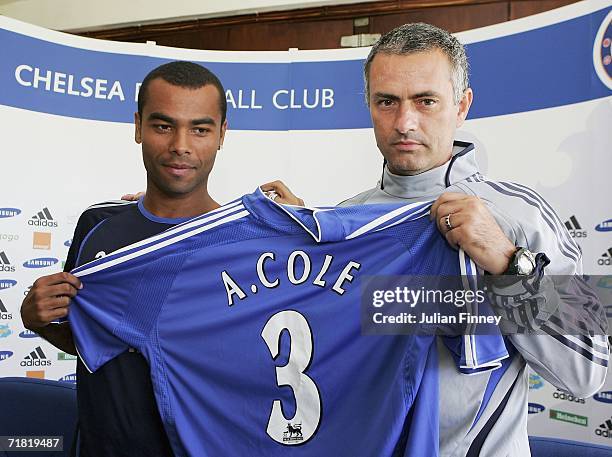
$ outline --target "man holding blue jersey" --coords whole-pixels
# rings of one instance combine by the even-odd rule
[[[144,164],[147,171],[147,193],[138,203],[106,202],[89,207],[80,217],[66,263],[65,272],[38,278],[22,303],[21,314],[25,327],[38,333],[63,351],[76,354],[71,330],[67,322],[56,324],[50,322],[67,316],[70,299],[80,292],[81,281],[67,272],[78,266],[163,231],[176,224],[219,207],[208,191],[207,184],[217,153],[223,142],[227,124],[225,92],[218,78],[204,67],[188,62],[171,62],[155,69],[145,77],[139,91],[138,111],[135,115],[135,141],[141,145]],[[154,396],[147,363],[142,355],[130,349],[116,357],[95,373],[89,373],[79,358],[77,366],[77,391],[79,411],[80,457],[172,456],[171,445],[162,424]]]
[[[450,33],[428,24],[406,24],[384,35],[373,47],[365,63],[366,94],[378,147],[384,158],[383,174],[377,185],[340,204],[344,205],[435,200],[430,215],[451,246],[463,248],[482,269],[492,274],[503,274],[510,278],[509,283],[497,284],[492,298],[508,329],[515,331],[508,336],[511,355],[496,372],[465,376],[459,373],[445,348],[440,348],[440,449],[443,456],[523,457],[530,455],[527,433],[527,364],[554,385],[579,397],[591,395],[604,383],[609,355],[605,336],[607,323],[600,303],[571,292],[581,288],[582,261],[580,251],[548,204],[529,188],[516,184],[490,181],[480,174],[475,159],[475,145],[454,140],[456,130],[465,120],[473,98],[468,79],[468,64],[464,47]],[[299,200],[279,181],[261,187],[277,193],[280,202],[299,204]],[[569,277],[574,285],[556,285],[549,275],[538,282],[544,266],[547,274]]]

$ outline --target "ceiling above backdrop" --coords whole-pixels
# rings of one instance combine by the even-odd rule
[[[270,50],[339,48],[342,36],[384,33],[399,25],[409,22],[429,22],[453,32],[457,32],[503,22],[542,12],[576,2],[572,0],[387,0],[377,1],[341,0],[330,1],[286,0],[229,0],[217,1],[183,0],[176,2],[141,0],[126,1],[122,0],[91,1],[73,0],[0,0],[0,14],[44,27],[96,38],[135,42],[154,41],[160,45],[198,49],[223,50]]]

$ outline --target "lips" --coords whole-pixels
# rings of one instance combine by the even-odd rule
[[[419,148],[424,145],[423,144],[419,142],[413,141],[399,141],[392,144],[398,149],[404,151],[411,151]]]
[[[196,168],[188,164],[178,163],[171,163],[169,164],[163,164],[164,168],[171,174],[175,176],[183,176]]]

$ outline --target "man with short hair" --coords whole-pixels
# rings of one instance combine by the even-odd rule
[[[57,324],[50,321],[66,317],[70,300],[82,287],[79,279],[67,272],[78,266],[161,232],[178,223],[221,206],[210,196],[207,186],[217,152],[221,148],[227,127],[225,91],[218,78],[202,66],[189,62],[170,62],[151,71],[144,79],[139,91],[138,111],[135,115],[135,141],[142,146],[143,161],[147,172],[147,194],[137,202],[106,202],[91,206],[79,218],[65,267],[65,272],[42,277],[35,282],[22,304],[21,313],[25,327],[38,333],[54,345],[67,352],[77,354],[68,322]],[[77,364],[77,388],[81,457],[138,457],[160,457],[173,455],[155,400],[147,362],[141,354],[131,349],[110,361],[94,373],[89,373],[80,359]]]
[[[383,176],[377,186],[340,203],[345,205],[436,200],[430,213],[450,245],[462,248],[486,272],[508,278],[493,283],[492,301],[504,318],[510,355],[495,372],[464,376],[456,369],[448,351],[440,345],[440,448],[442,456],[530,456],[527,432],[528,365],[553,384],[580,397],[592,395],[605,381],[609,352],[606,340],[607,322],[601,305],[587,294],[571,292],[583,288],[581,253],[548,203],[532,190],[519,184],[490,181],[478,171],[473,144],[453,140],[457,129],[464,123],[473,98],[468,79],[468,63],[464,48],[450,33],[429,24],[405,24],[384,35],[372,48],[365,63],[365,87],[377,144],[384,158]],[[280,182],[266,184],[262,189],[276,191],[282,202],[297,204],[299,200]],[[568,279],[564,282],[558,279],[562,275]]]

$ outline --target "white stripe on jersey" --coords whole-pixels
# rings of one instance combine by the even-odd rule
[[[428,215],[430,211],[430,206],[427,206],[410,214],[392,223],[375,229],[374,231],[381,231],[407,221],[412,221]]]
[[[139,202],[135,201],[116,200],[114,201],[110,201],[97,203],[87,207],[85,211],[90,210],[88,209],[100,208],[111,207],[128,205],[132,204],[136,204]]]
[[[355,238],[362,235],[369,231],[373,231],[377,227],[409,211],[414,208],[422,205],[428,202],[417,202],[411,204],[400,207],[384,215],[377,218],[361,227],[350,234],[346,238],[347,240]],[[410,214],[406,218],[411,216],[414,214]],[[426,208],[429,210],[429,207]],[[396,224],[392,224],[391,226]],[[417,212],[413,213],[416,214]]]
[[[118,249],[109,254],[116,254],[142,246],[149,244],[156,241],[161,240],[186,229],[190,229],[220,218],[240,210],[244,210],[244,207],[239,200],[238,202],[233,202],[197,217],[176,225],[160,233],[140,241]]]
[[[164,240],[123,256],[108,259],[108,261],[99,263],[88,268],[86,266],[100,260],[95,260],[77,268],[84,268],[72,273],[79,278],[96,272],[125,262],[132,259],[173,244],[190,237],[209,230],[216,227],[245,217],[250,214],[248,211],[244,210],[237,213],[234,213],[222,219],[219,219],[212,223],[203,225],[194,229],[178,235],[164,239]],[[143,243],[139,242],[121,249],[121,251],[132,249]]]

